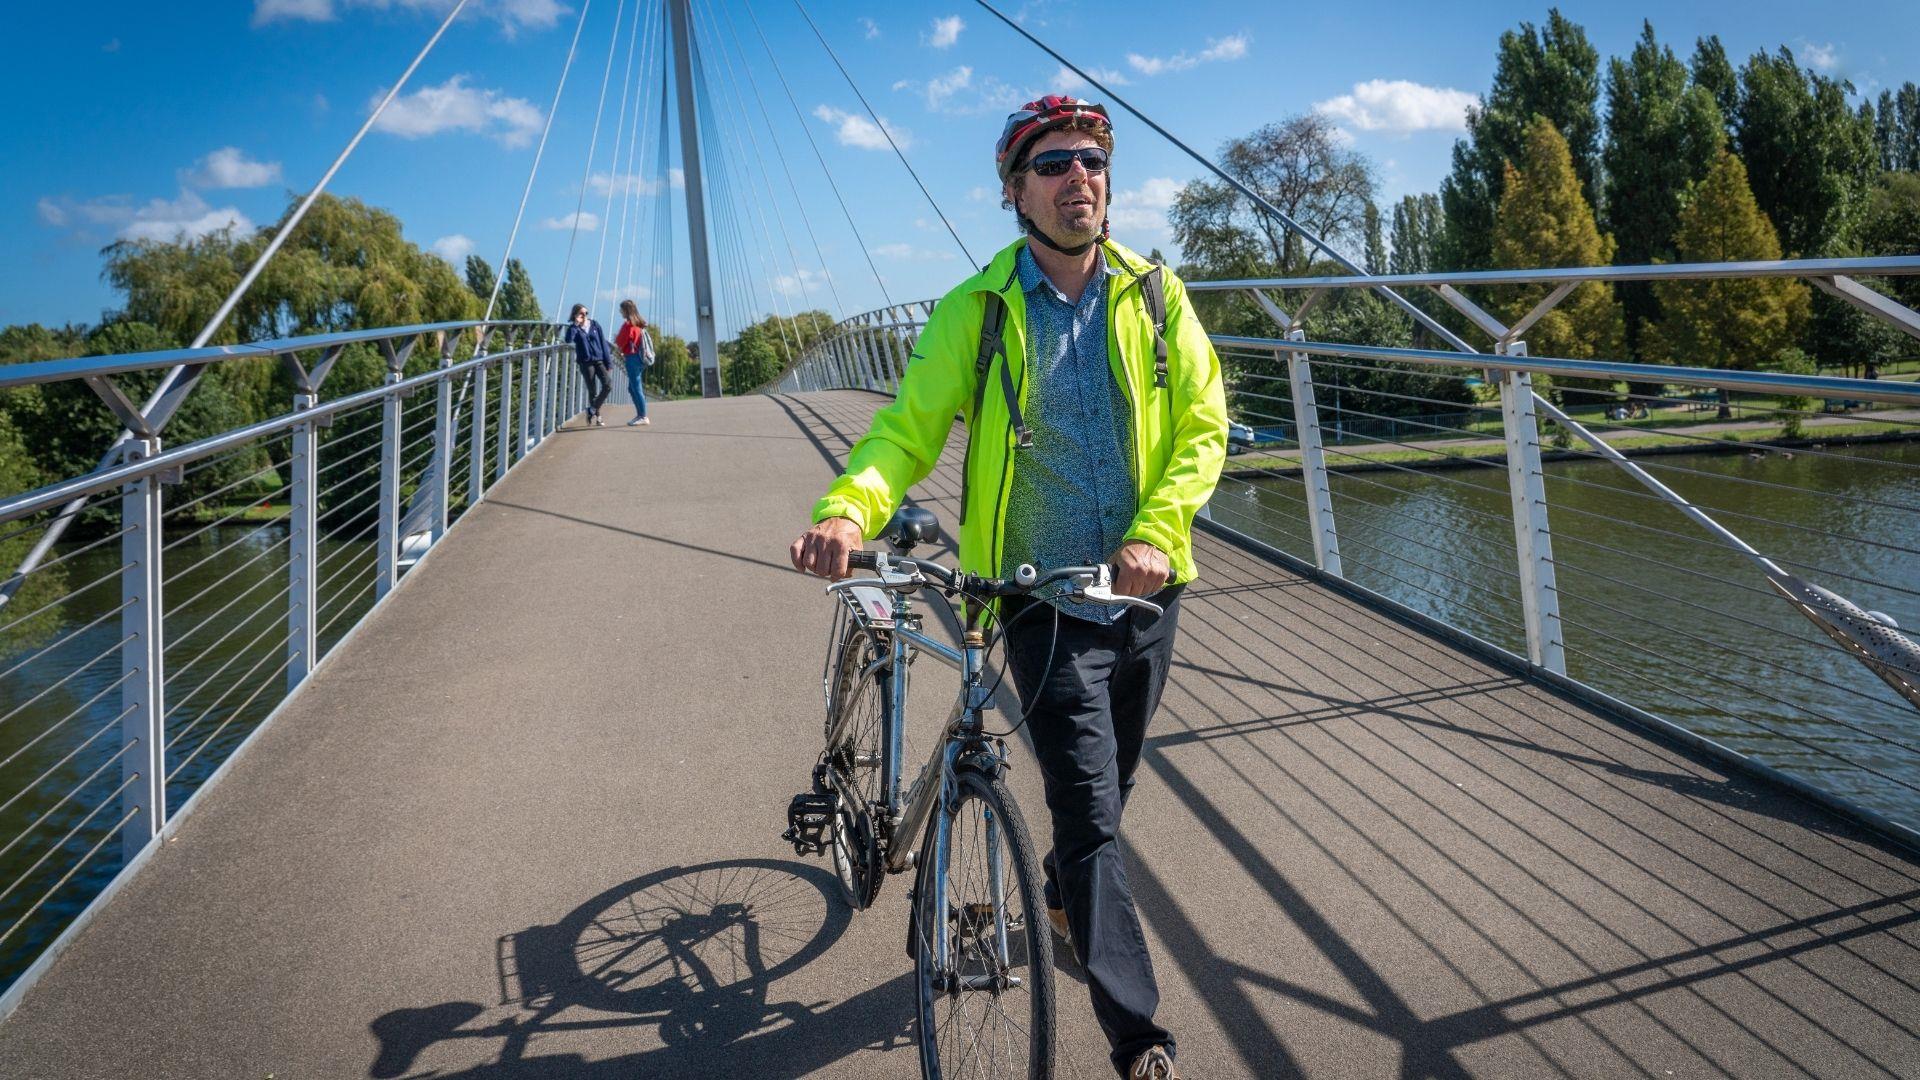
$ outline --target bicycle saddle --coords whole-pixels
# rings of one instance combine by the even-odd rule
[[[930,511],[917,507],[902,507],[889,520],[881,532],[879,538],[888,542],[897,554],[909,554],[916,545],[937,542],[941,536],[938,518]]]

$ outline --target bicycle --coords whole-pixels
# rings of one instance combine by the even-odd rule
[[[916,968],[917,1030],[923,1078],[934,1080],[963,1076],[1051,1078],[1054,1074],[1055,1027],[1052,939],[1042,906],[1039,865],[1026,824],[1003,778],[1009,766],[1003,733],[988,732],[983,715],[999,683],[985,685],[988,657],[1006,632],[996,617],[991,638],[983,627],[993,599],[1027,595],[1056,584],[1088,601],[1161,610],[1149,601],[1111,593],[1111,569],[1105,565],[1039,570],[1024,564],[1008,579],[978,577],[910,556],[913,547],[938,538],[938,521],[924,509],[906,508],[881,533],[894,552],[852,552],[850,567],[877,575],[833,582],[826,591],[840,599],[822,680],[826,706],[825,746],[813,771],[812,791],[793,797],[785,836],[800,854],[831,854],[844,897],[856,912],[872,905],[886,876],[914,868],[907,946]],[[925,653],[957,668],[962,685],[939,738],[912,785],[902,792],[905,711],[911,664]],[[912,597],[923,593],[963,603],[959,649],[927,636]]]

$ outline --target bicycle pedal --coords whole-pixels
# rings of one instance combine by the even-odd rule
[[[794,796],[790,803],[788,815],[789,825],[782,838],[794,845],[797,855],[824,853],[828,847],[833,818],[837,811],[837,797],[832,794],[805,793]]]

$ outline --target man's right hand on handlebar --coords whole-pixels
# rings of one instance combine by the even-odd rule
[[[862,549],[863,536],[860,529],[852,520],[842,517],[831,517],[822,520],[800,536],[790,547],[790,557],[795,570],[837,581],[849,575],[848,554]]]

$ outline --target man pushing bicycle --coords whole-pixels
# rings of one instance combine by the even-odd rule
[[[1030,103],[1009,117],[995,149],[1004,200],[1026,233],[939,302],[918,341],[894,402],[879,412],[790,552],[795,568],[837,580],[848,575],[848,556],[880,532],[909,489],[932,472],[957,414],[969,429],[958,545],[960,568],[972,574],[1001,575],[1024,563],[1040,567],[1111,563],[1114,594],[1151,598],[1165,614],[1062,597],[1006,597],[998,614],[1016,686],[1026,712],[1052,818],[1053,851],[1045,858],[1045,899],[1054,929],[1070,940],[1087,973],[1094,1011],[1111,1044],[1114,1067],[1128,1077],[1175,1078],[1173,1036],[1154,1021],[1159,995],[1117,838],[1147,727],[1168,673],[1182,587],[1196,576],[1191,537],[1192,518],[1211,496],[1225,458],[1227,426],[1219,361],[1177,277],[1107,238],[1112,128],[1104,108],[1055,94]]]

